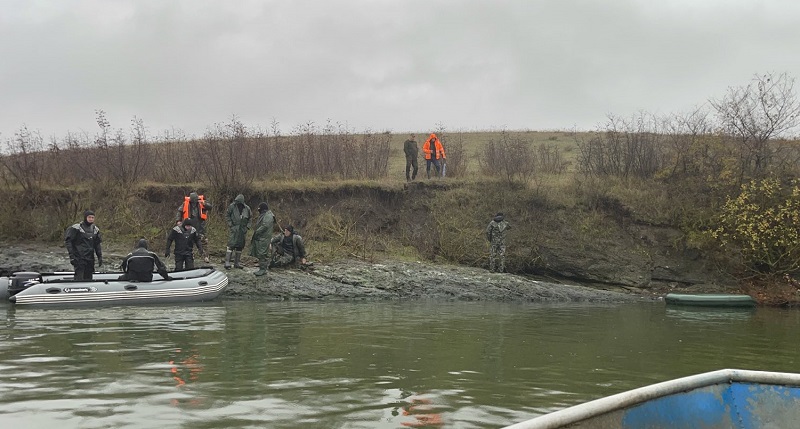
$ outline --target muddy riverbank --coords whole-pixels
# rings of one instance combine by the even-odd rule
[[[480,300],[534,302],[623,302],[656,298],[644,292],[631,289],[606,290],[508,274],[491,273],[483,269],[451,265],[438,265],[426,262],[387,261],[369,262],[351,259],[326,264],[316,263],[312,269],[276,269],[261,277],[253,276],[256,266],[227,270],[231,283],[220,299],[315,300],[392,300],[397,299]],[[5,275],[18,271],[50,272],[72,270],[63,248],[38,244],[6,245],[0,257],[0,274]],[[126,252],[107,249],[104,255],[106,265],[100,269],[111,271],[118,269],[119,263]],[[212,261],[212,265],[222,270],[222,265]],[[165,262],[172,265],[171,259]]]

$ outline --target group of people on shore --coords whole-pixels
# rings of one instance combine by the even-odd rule
[[[224,265],[225,269],[244,268],[241,263],[241,254],[245,247],[246,235],[252,224],[253,232],[249,254],[259,260],[259,268],[254,274],[258,276],[265,275],[270,268],[284,266],[299,262],[301,266],[310,266],[302,237],[296,233],[292,225],[283,226],[280,233],[275,234],[277,226],[276,218],[265,200],[258,205],[258,215],[253,221],[253,214],[243,195],[239,194],[226,210],[225,218],[229,231]],[[205,263],[209,263],[208,242],[206,235],[206,223],[212,204],[202,195],[192,192],[177,209],[175,226],[168,232],[164,256],[168,258],[174,242],[175,271],[194,269],[194,247],[203,258]],[[82,221],[71,226],[65,231],[65,243],[74,271],[74,280],[92,280],[96,263],[99,268],[103,265],[102,246],[102,236],[100,230],[95,224],[95,212],[86,209]],[[149,243],[144,239],[139,239],[135,249],[122,260],[121,266],[123,273],[121,280],[151,281],[155,270],[165,279],[170,280],[167,268],[157,254],[148,249]]]
[[[299,262],[301,267],[310,265],[306,258],[305,244],[301,236],[296,234],[292,225],[281,227],[281,232],[275,235],[278,221],[265,200],[257,207],[258,215],[254,221],[252,210],[246,203],[244,195],[239,194],[227,208],[225,217],[229,232],[224,265],[224,269],[242,268],[241,258],[245,245],[247,232],[252,226],[253,230],[249,255],[257,258],[259,268],[254,274],[258,276],[265,275],[271,267],[284,266]],[[205,263],[209,263],[206,223],[212,204],[196,192],[191,192],[177,208],[175,225],[168,234],[164,256],[168,258],[174,242],[175,271],[194,269],[194,247]],[[103,265],[100,229],[94,224],[95,212],[86,210],[83,221],[69,227],[65,233],[65,243],[73,266],[75,280],[91,280],[95,267],[95,254],[98,267]],[[123,259],[121,267],[124,272],[122,279],[152,282],[152,274],[154,270],[169,280],[166,266],[155,253],[149,250],[146,239],[140,239],[135,249]],[[486,237],[489,242],[489,271],[496,272],[505,272],[505,244],[506,232],[511,228],[502,212],[495,214],[486,229]],[[436,177],[444,177],[446,173],[446,154],[440,139],[433,132],[421,146],[425,157],[427,178],[431,179],[431,167],[434,167]],[[415,180],[417,175],[419,150],[414,134],[410,134],[404,145],[407,181]]]

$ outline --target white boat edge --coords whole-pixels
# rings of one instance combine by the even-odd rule
[[[135,282],[119,279],[121,273],[111,272],[95,273],[95,279],[87,281],[71,281],[72,272],[43,273],[29,272],[20,272],[13,275],[26,274],[22,279],[36,279],[31,285],[11,296],[9,289],[0,291],[0,296],[16,306],[32,306],[39,307],[84,305],[145,305],[163,303],[176,303],[206,301],[213,300],[227,288],[229,280],[225,273],[210,267],[199,267],[194,269],[170,273],[174,278],[170,280],[155,279],[151,282]],[[0,277],[0,287],[11,288],[13,276],[9,277]],[[4,280],[8,280],[8,286],[4,286]]]
[[[757,383],[777,385],[793,385],[800,386],[800,374],[736,369],[724,369],[675,379],[638,388],[598,399],[557,411],[505,427],[504,429],[551,429],[562,428],[600,415],[619,410],[657,398],[702,387],[731,382]]]

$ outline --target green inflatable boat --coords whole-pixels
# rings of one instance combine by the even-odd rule
[[[665,296],[665,303],[673,305],[695,306],[714,307],[752,307],[756,305],[756,301],[751,296],[743,294],[684,294],[670,293]]]

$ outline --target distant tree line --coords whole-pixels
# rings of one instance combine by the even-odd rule
[[[41,135],[24,127],[5,143],[5,153],[0,159],[3,168],[0,178],[7,187],[18,186],[32,193],[46,186],[67,186],[85,184],[126,188],[138,182],[173,183],[206,183],[222,196],[257,180],[316,178],[341,179],[373,179],[387,176],[390,134],[366,132],[357,134],[342,125],[328,123],[322,129],[311,123],[300,126],[289,136],[282,136],[274,122],[270,132],[248,128],[236,117],[208,128],[202,137],[188,139],[178,133],[155,138],[149,135],[142,119],[134,118],[128,131],[112,129],[104,111],[97,111],[98,132],[93,135],[86,133],[69,133],[66,137],[45,142]]]

